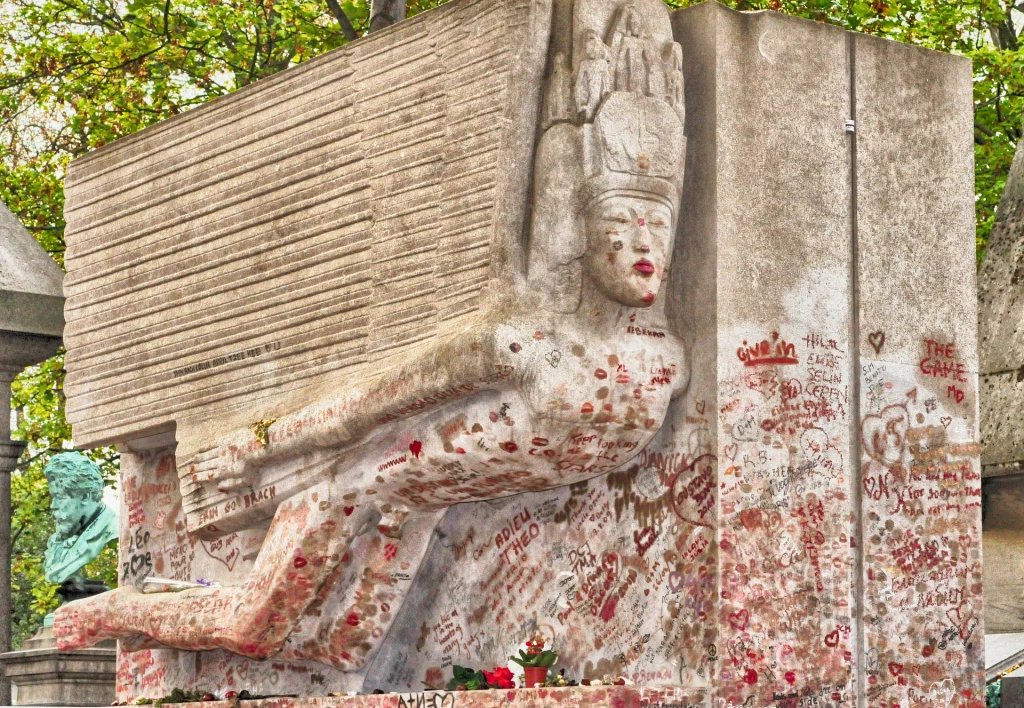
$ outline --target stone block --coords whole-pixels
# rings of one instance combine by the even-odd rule
[[[12,685],[15,695],[13,706],[108,706],[115,700],[116,642],[106,641],[95,647],[70,651],[62,651],[58,649],[50,627],[43,627],[33,638],[26,640],[19,651],[0,654],[0,663]]]

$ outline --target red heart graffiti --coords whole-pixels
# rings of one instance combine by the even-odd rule
[[[837,628],[825,636],[824,641],[827,647],[833,648],[837,647],[839,642],[839,632]]]
[[[745,631],[749,620],[749,612],[745,609],[731,613],[728,617],[729,624],[735,629],[740,632]]]
[[[410,453],[418,459],[418,458],[422,449],[422,441],[414,440],[409,446]]]

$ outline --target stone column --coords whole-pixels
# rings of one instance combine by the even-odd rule
[[[11,384],[18,372],[16,368],[2,367],[0,371],[0,562],[0,638],[0,653],[11,651],[12,617],[11,586],[11,505],[10,476],[24,448],[24,443],[11,440],[10,418],[11,406]],[[0,680],[0,705],[11,704],[10,680],[3,676]]]

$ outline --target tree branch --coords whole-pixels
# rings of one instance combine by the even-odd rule
[[[974,126],[976,130],[991,138],[996,136],[995,132],[982,124],[975,119]]]
[[[351,22],[337,0],[326,0],[329,8],[332,14],[337,20],[341,28],[343,34],[348,41],[355,41],[359,36]]]

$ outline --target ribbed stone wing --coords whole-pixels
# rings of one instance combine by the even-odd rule
[[[548,22],[525,0],[464,0],[444,6],[108,146],[73,164],[67,182],[67,413],[80,446],[126,441],[172,428],[179,419],[258,417],[319,380],[378,372],[418,343],[462,326],[481,306],[482,290],[516,257],[530,171],[508,165],[530,165],[547,34],[529,23]]]

